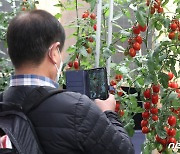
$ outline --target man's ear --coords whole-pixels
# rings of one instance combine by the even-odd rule
[[[49,53],[48,54],[50,55],[48,55],[51,60],[54,64],[57,64],[57,56],[60,56],[58,54],[58,50],[60,43],[58,42],[54,43],[49,49]]]

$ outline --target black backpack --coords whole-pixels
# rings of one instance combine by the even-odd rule
[[[56,94],[63,92],[63,90],[59,90],[52,88],[49,91],[49,87],[36,87],[25,100],[24,107],[22,106],[18,106],[17,104],[13,104],[13,102],[3,102],[3,95],[1,92],[0,97],[0,135],[4,135],[4,134],[8,135],[13,146],[13,149],[0,149],[0,154],[42,154],[44,153],[42,148],[40,144],[34,128],[33,129],[33,125],[31,122],[28,117],[28,114],[45,100],[50,97]]]

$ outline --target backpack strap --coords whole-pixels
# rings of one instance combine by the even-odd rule
[[[64,92],[65,90],[56,89],[43,86],[39,86],[41,87],[38,87],[32,90],[32,92],[27,96],[29,97],[26,97],[24,101],[23,112],[26,114],[30,113],[33,110],[37,107],[44,101],[50,97],[56,94]]]

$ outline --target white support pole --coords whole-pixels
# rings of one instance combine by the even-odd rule
[[[108,47],[111,45],[112,41],[112,27],[113,13],[113,8],[114,10],[113,6],[114,0],[109,0],[109,4],[110,8],[109,6],[110,11],[108,12],[110,12],[109,16],[108,25],[108,38],[107,43]],[[107,71],[108,77],[108,82],[109,84],[110,76],[110,70],[111,56],[107,59],[106,64]]]
[[[102,5],[102,0],[98,0],[97,7],[97,24],[96,39],[96,47],[95,62],[95,67],[98,68],[99,66],[100,52],[100,48],[101,42],[100,38],[101,34],[101,19]]]

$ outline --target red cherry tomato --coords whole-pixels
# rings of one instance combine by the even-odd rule
[[[155,85],[153,84],[152,88],[154,93],[158,93],[160,90],[160,85],[158,84],[159,85]]]
[[[140,51],[141,45],[137,42],[135,42],[133,45],[134,50],[138,51],[139,49]]]
[[[144,104],[144,108],[147,110],[149,110],[151,106],[151,103],[149,102],[145,102]]]
[[[161,7],[158,8],[158,13],[163,13],[164,11],[165,10]]]
[[[94,31],[98,30],[97,29],[97,25],[95,23],[93,27]]]
[[[151,7],[150,13],[153,14],[155,13],[155,8],[153,7]]]
[[[137,36],[133,39],[140,44],[142,44],[142,37],[141,36]]]
[[[143,94],[144,94],[144,97],[148,99],[151,98],[151,90],[150,89],[146,89]]]
[[[142,117],[145,119],[148,119],[150,115],[151,114],[147,111],[146,111],[142,113]]]
[[[115,80],[111,80],[110,84],[111,86],[115,86],[116,85],[116,81]]]
[[[120,74],[116,74],[115,79],[117,80],[115,81],[120,81],[121,80],[123,76]]]
[[[176,135],[176,129],[175,128],[171,128],[169,129],[168,129],[167,133],[168,135],[173,137],[174,136]]]
[[[145,32],[147,28],[147,26],[146,25],[142,26],[139,24],[138,26],[140,30],[140,31]]]
[[[152,118],[153,121],[157,121],[158,120],[158,116],[157,115],[153,115]]]
[[[78,61],[74,61],[74,65],[73,63],[75,69],[79,69],[79,62]]]
[[[169,116],[168,119],[168,124],[171,126],[175,126],[176,124],[176,117],[174,116]]]
[[[150,112],[153,114],[158,114],[158,108],[154,107],[150,109]]]
[[[175,31],[177,28],[178,27],[176,23],[171,23],[170,26],[171,30]]]
[[[135,26],[133,26],[133,33],[135,34],[139,34],[140,32],[140,31],[139,27]]]
[[[142,133],[147,134],[149,132],[149,128],[145,126],[146,127],[142,127]]]
[[[177,144],[176,143],[176,139],[174,137],[170,137],[168,140],[168,144],[171,143]]]
[[[159,100],[158,94],[153,94],[151,98],[151,100],[153,104],[157,104],[158,102],[158,98]]]
[[[96,16],[93,12],[90,16],[91,19],[94,20],[96,19]]]
[[[168,39],[172,39],[171,40],[175,38],[175,32],[170,32],[168,36],[170,38]]]
[[[134,48],[130,48],[129,50],[129,54],[131,57],[135,57],[136,55],[136,50],[135,52]]]
[[[175,75],[171,72],[168,72],[169,81],[170,80],[172,80],[174,76]]]
[[[73,62],[69,62],[68,65],[70,68],[73,66]]]
[[[148,121],[146,120],[142,120],[141,123],[141,127],[147,126],[148,125]]]

